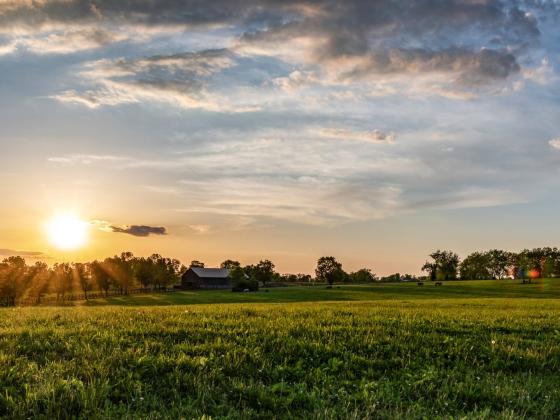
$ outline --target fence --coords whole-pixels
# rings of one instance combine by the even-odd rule
[[[121,296],[159,292],[164,293],[172,292],[172,289],[133,288],[126,291],[114,290],[107,293],[97,291],[87,293],[87,299],[85,293],[74,293],[55,296],[41,296],[31,297],[15,300],[15,305],[13,299],[5,299],[0,301],[0,306],[30,306],[41,304],[64,303],[77,301],[98,299]]]

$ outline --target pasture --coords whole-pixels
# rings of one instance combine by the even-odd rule
[[[15,418],[439,418],[557,418],[560,414],[560,280],[539,280],[535,284],[521,285],[519,281],[448,282],[442,287],[390,284],[343,286],[329,290],[322,287],[296,287],[242,294],[220,291],[186,292],[103,299],[61,307],[52,306],[0,309],[0,416]]]

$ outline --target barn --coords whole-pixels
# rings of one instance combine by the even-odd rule
[[[230,282],[229,269],[213,268],[191,267],[182,275],[181,282],[182,289],[227,289],[232,287]]]

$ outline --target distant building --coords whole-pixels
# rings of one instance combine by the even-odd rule
[[[228,269],[216,268],[190,267],[182,276],[181,283],[182,289],[228,289],[232,287],[231,284]]]

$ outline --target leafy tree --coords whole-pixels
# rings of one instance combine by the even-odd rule
[[[224,269],[227,269],[232,270],[237,267],[241,267],[240,263],[237,261],[229,259],[228,259],[221,263],[220,267]]]
[[[73,288],[73,279],[74,279],[72,267],[69,263],[59,263],[54,265],[53,270],[53,275],[51,283],[53,287],[56,294],[57,300],[61,300],[64,301],[66,293],[70,292]]]
[[[272,281],[275,273],[274,269],[276,265],[269,260],[261,260],[254,268],[253,273],[254,279],[258,282],[262,283],[264,287],[267,282]]]
[[[280,276],[280,280],[285,282],[300,283],[309,283],[312,281],[312,277],[308,274],[303,274],[299,273],[301,274],[284,274]]]
[[[195,267],[204,268],[205,266],[206,265],[202,262],[197,260],[192,260],[190,264],[190,267]]]
[[[468,256],[461,262],[460,267],[460,277],[463,279],[479,280],[484,279],[489,279],[493,276],[490,269],[490,256],[488,253],[474,252]]]
[[[301,273],[296,275],[297,278],[297,282],[304,283],[311,283],[312,281],[313,280],[311,275],[307,274],[301,274]]]
[[[51,274],[47,264],[38,260],[33,266],[29,268],[29,272],[30,284],[28,292],[28,297],[34,298],[37,303],[40,303],[42,296],[47,293],[49,286],[49,281]]]
[[[555,276],[555,261],[553,257],[549,256],[547,256],[544,261],[542,271],[542,277],[545,278],[550,278]]]
[[[120,289],[121,289],[121,293],[127,295],[130,287],[132,286],[134,281],[133,265],[134,255],[130,252],[123,252],[119,257],[115,257],[114,261],[116,265],[116,277],[117,283]]]
[[[360,269],[355,272],[354,272],[349,275],[350,279],[353,283],[370,283],[375,281],[376,280],[376,276],[372,273],[371,269],[365,268]]]
[[[104,292],[107,297],[108,293],[111,286],[112,280],[111,276],[108,271],[105,262],[100,262],[96,260],[90,263],[90,272],[92,277],[92,281]]]
[[[342,268],[342,264],[337,261],[334,257],[330,256],[318,258],[317,267],[315,271],[317,281],[326,282],[330,285],[336,282],[340,282],[344,279],[345,273]]]
[[[163,257],[157,254],[153,254],[150,258],[153,262],[155,283],[158,288],[164,288],[169,286],[178,282],[182,267],[179,260]]]
[[[29,279],[28,272],[28,268],[23,258],[18,256],[11,256],[11,257],[4,259],[0,265],[0,296],[4,300],[4,305],[11,306],[15,305],[17,299],[23,296],[23,295],[27,289]]]
[[[133,270],[135,279],[141,284],[143,288],[147,288],[154,285],[154,275],[155,269],[153,260],[150,258],[143,258],[136,258],[133,265]]]
[[[437,273],[438,267],[437,263],[435,261],[433,262],[426,261],[422,267],[421,270],[427,272],[428,276],[431,281],[435,281],[437,277]]]
[[[258,290],[258,281],[248,276],[241,267],[234,267],[230,272],[230,278],[232,285],[232,291],[242,291],[247,290],[254,291]]]
[[[494,249],[487,252],[488,262],[488,268],[491,278],[496,279],[502,279],[506,277],[511,269],[511,253],[501,250]]]
[[[252,265],[246,265],[243,269],[244,272],[247,277],[252,279],[256,279],[256,266],[251,264]]]
[[[74,283],[78,283],[84,293],[84,296],[87,301],[88,298],[87,293],[91,290],[93,286],[93,282],[91,277],[91,273],[88,265],[80,263],[73,264],[73,271]]]
[[[401,277],[400,273],[395,273],[384,277],[379,280],[382,282],[399,282],[401,281]]]
[[[451,251],[444,251],[438,250],[429,255],[434,262],[427,262],[422,266],[422,271],[427,271],[431,280],[455,280],[457,277],[457,272],[460,260],[457,254]]]

